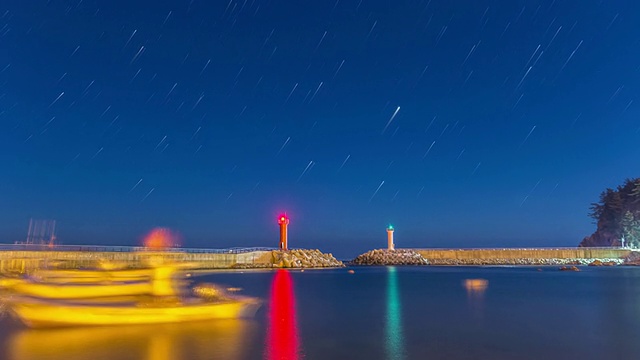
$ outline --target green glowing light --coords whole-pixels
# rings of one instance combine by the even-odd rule
[[[388,229],[393,230],[394,229],[392,225],[390,225],[389,224]]]
[[[401,300],[399,292],[397,275],[395,267],[388,267],[387,280],[387,293],[385,335],[386,340],[385,345],[388,359],[395,360],[404,360],[405,351],[404,350],[404,342],[402,322]]]

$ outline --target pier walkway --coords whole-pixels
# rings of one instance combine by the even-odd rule
[[[0,244],[0,272],[24,272],[32,269],[54,264],[58,267],[65,268],[74,268],[93,267],[100,261],[107,261],[123,265],[128,268],[134,268],[142,266],[144,258],[149,255],[150,251],[143,247],[112,246],[74,245],[58,245],[51,247],[44,245],[22,244]],[[237,265],[244,265],[268,263],[271,258],[271,251],[276,248],[258,247],[250,248],[208,249],[188,248],[169,248],[162,251],[163,258],[171,261],[187,263],[198,269],[213,269],[230,268]]]

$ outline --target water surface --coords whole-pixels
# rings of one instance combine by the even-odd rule
[[[554,267],[537,268],[530,267],[356,267],[353,275],[345,269],[317,270],[224,272],[198,277],[196,281],[216,282],[243,289],[244,294],[263,298],[264,304],[253,319],[171,325],[41,330],[26,329],[12,319],[0,319],[0,359],[92,359],[145,359],[152,360],[185,359],[544,359],[578,359],[637,358],[640,351],[640,268],[582,268],[582,272],[560,272]]]

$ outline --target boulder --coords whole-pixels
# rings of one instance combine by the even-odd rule
[[[580,271],[580,269],[578,267],[574,266],[563,266],[558,269],[561,271]]]

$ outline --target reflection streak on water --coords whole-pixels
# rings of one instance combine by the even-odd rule
[[[463,286],[466,290],[469,304],[473,314],[475,317],[480,318],[483,316],[483,300],[484,294],[488,286],[488,280],[484,279],[465,279],[463,282]]]
[[[482,279],[467,279],[463,282],[463,286],[467,289],[468,294],[476,294],[480,295],[484,293],[484,292],[488,286],[488,280]]]
[[[401,302],[399,294],[396,267],[387,267],[387,305],[386,324],[385,331],[387,359],[400,360],[404,358],[404,344],[401,316]]]
[[[137,325],[122,327],[93,327],[23,330],[13,335],[8,341],[8,353],[12,360],[26,360],[47,358],[46,360],[129,359],[163,360],[184,358],[193,359],[242,359],[244,344],[250,341],[253,324],[242,320],[231,319],[206,322],[144,326]]]
[[[275,273],[272,283],[269,308],[269,321],[267,337],[267,341],[266,358],[270,360],[295,360],[299,358],[299,340],[297,328],[295,305],[295,300],[291,276],[289,272],[281,269]]]

